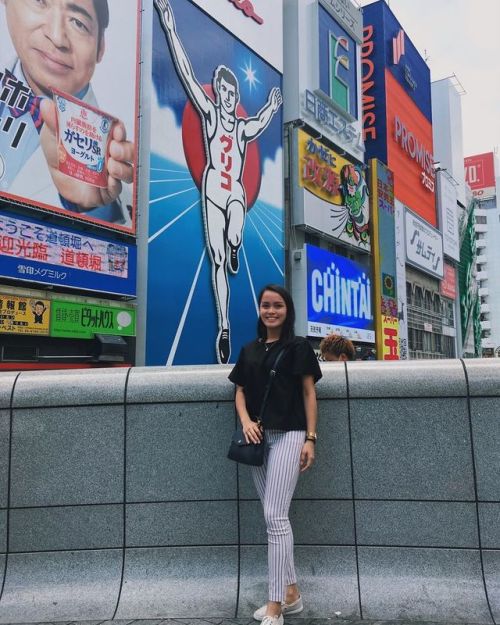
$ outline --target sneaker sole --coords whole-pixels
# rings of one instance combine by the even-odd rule
[[[297,614],[303,611],[304,608],[302,604],[301,606],[288,610],[284,609],[282,612],[284,616],[289,616]]]
[[[304,610],[304,606],[302,605],[288,610],[285,607],[282,612],[283,616],[292,616],[296,614],[298,614]],[[259,622],[263,620],[264,616],[265,615],[257,615],[255,612],[253,615],[253,619]]]

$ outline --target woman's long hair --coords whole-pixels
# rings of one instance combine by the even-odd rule
[[[285,303],[287,310],[285,321],[281,329],[280,341],[288,342],[293,340],[295,336],[294,326],[295,322],[295,310],[292,298],[289,292],[282,286],[275,284],[270,284],[263,287],[258,296],[258,300],[259,310],[264,291],[271,291],[276,293],[282,297]],[[267,330],[260,317],[260,312],[257,324],[257,335],[259,339],[265,340],[267,337]]]

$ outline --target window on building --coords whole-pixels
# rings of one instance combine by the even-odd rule
[[[432,336],[434,336],[435,346],[435,352],[440,353],[442,353],[442,335],[438,334],[436,334]]]
[[[438,294],[434,294],[433,301],[433,311],[436,313],[441,313],[442,307],[441,303],[441,299]]]
[[[480,205],[479,203],[481,209],[485,209],[496,208],[497,202],[496,197],[495,197],[480,201]]]
[[[425,331],[421,334],[423,334],[423,351],[431,353],[434,351],[433,346],[433,334],[430,332],[425,332]]]
[[[476,215],[476,223],[479,224],[487,224],[487,217],[485,216],[480,216]]]
[[[445,358],[455,358],[455,350],[454,337],[442,336],[442,348],[441,352]]]
[[[415,288],[414,294],[414,298],[413,305],[417,307],[422,308],[423,304],[423,296],[421,287],[417,286]]]
[[[306,232],[304,237],[305,243],[319,247],[320,245],[320,240],[318,236],[314,235],[309,232]]]
[[[410,282],[406,282],[406,288],[407,306],[412,305],[413,301],[412,292],[412,287]]]
[[[443,300],[443,323],[448,326],[454,327],[454,307],[453,302],[447,300]]]
[[[409,349],[415,351],[423,351],[423,331],[415,328],[408,328],[409,340]]]
[[[433,309],[433,296],[431,292],[427,291],[426,290],[424,297],[424,308],[429,311]]]

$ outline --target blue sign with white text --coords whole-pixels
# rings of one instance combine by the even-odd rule
[[[361,264],[344,257],[310,245],[306,245],[307,269],[307,300],[308,336],[324,336],[333,332],[354,340],[369,342],[375,342],[374,321],[373,322],[371,278],[369,270]]]
[[[0,211],[0,276],[14,279],[112,294],[135,296],[136,290],[136,248],[123,242],[106,239],[87,232],[60,228],[53,225],[46,221],[40,221],[12,213]]]

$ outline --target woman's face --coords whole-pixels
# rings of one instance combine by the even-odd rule
[[[273,291],[265,290],[262,296],[259,308],[259,313],[261,321],[267,329],[281,329],[286,319],[287,313],[287,309],[286,304],[282,296]]]

